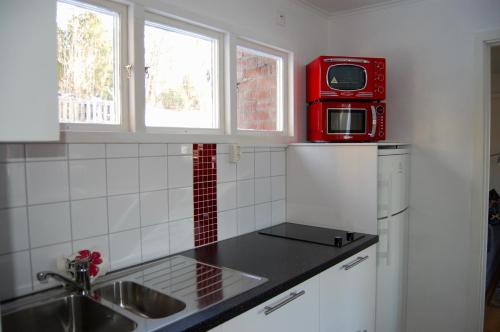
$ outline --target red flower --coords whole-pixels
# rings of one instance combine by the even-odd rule
[[[99,268],[94,264],[90,264],[89,268],[89,272],[90,276],[94,277],[98,274],[99,270]]]

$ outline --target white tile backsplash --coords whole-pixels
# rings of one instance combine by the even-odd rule
[[[141,259],[141,243],[140,230],[136,229],[118,233],[110,234],[110,257],[111,269],[115,270],[121,268],[140,263]]]
[[[0,276],[0,300],[20,295],[55,284],[41,285],[35,280],[35,273],[42,270],[55,270],[56,258],[85,248],[100,250],[113,270],[181,251],[194,247],[192,160],[192,144],[38,144],[0,144],[0,189],[0,226],[0,269],[10,272]],[[267,146],[243,146],[241,161],[234,163],[229,161],[230,144],[217,144],[217,171],[218,239],[222,240],[285,221],[285,180],[286,168],[284,164],[286,158],[285,145]]]
[[[224,183],[219,183],[217,186],[217,196],[218,204],[217,202],[218,211],[223,211],[237,208],[237,182],[226,182]]]
[[[168,155],[192,155],[193,151],[193,144],[168,144]]]
[[[192,156],[168,156],[168,163],[169,167],[168,172],[168,182],[169,188],[190,187],[193,185],[193,165]]]
[[[27,207],[19,207],[21,208],[4,209],[0,211],[0,255],[16,251],[24,250],[29,248],[28,222],[27,211]]]
[[[240,235],[255,231],[256,227],[255,216],[255,207],[253,206],[248,206],[250,207],[245,207],[237,209],[238,236],[239,235]]]
[[[230,162],[230,158],[228,154],[218,154],[217,157],[217,181],[220,182],[225,182],[236,181],[236,163]]]
[[[193,187],[187,188],[181,188],[173,189],[169,190],[169,212],[170,220],[176,220],[190,218],[193,216]]]
[[[229,210],[227,211],[223,211],[218,213],[218,240],[224,240],[238,235],[237,212],[236,210]]]
[[[256,153],[255,154],[255,176],[256,178],[265,177],[269,177],[271,174],[271,162],[270,160],[271,156],[270,152],[258,152]]]
[[[162,156],[166,156],[168,151],[167,148],[168,144],[139,144],[139,156],[141,157]]]
[[[32,248],[50,245],[65,242],[71,240],[71,232],[70,213],[69,202],[62,203],[59,203],[31,206],[28,209],[30,239]]]
[[[259,230],[264,228],[269,227],[272,225],[271,214],[271,203],[269,202],[270,203],[259,204],[255,206],[255,215],[256,229]]]
[[[109,158],[115,158],[134,157],[138,157],[139,151],[139,149],[138,144],[106,144],[106,157]]]
[[[30,252],[28,251],[21,251],[23,252],[18,252],[0,256],[0,275],[0,294],[0,299],[6,299],[27,294],[28,293],[32,292],[32,279],[31,275]]]
[[[169,223],[170,247],[170,254],[172,254],[189,249],[193,247],[194,239],[194,222],[192,218],[180,220]]]
[[[112,196],[108,198],[109,231],[113,233],[140,227],[139,194],[131,194],[129,195]]]
[[[121,158],[117,159],[107,159],[107,186],[109,195],[125,194],[130,193],[135,193],[139,191],[139,167],[138,158]]]
[[[167,157],[141,157],[140,160],[140,191],[149,191],[165,189],[167,188]]]
[[[255,199],[254,194],[255,196],[254,180],[252,179],[250,180],[246,180],[238,181],[237,184],[237,205],[238,207],[242,207],[252,205],[254,204]]]
[[[70,144],[68,147],[69,155],[69,159],[101,159],[106,157],[105,144]]]
[[[70,196],[72,200],[96,197],[101,197],[106,195],[106,165],[104,159],[93,159],[91,160],[73,160],[69,161],[70,185]]]
[[[141,226],[148,226],[163,223],[169,220],[168,213],[169,215],[168,202],[168,190],[163,190],[161,191],[157,191],[142,193],[140,194],[141,210]]]
[[[155,259],[160,257],[169,255],[170,251],[169,226],[168,222],[156,225],[145,227],[141,229],[142,257],[143,261]]]
[[[255,181],[255,204],[258,204],[271,201],[271,178],[267,177],[263,178],[256,178]]]
[[[66,201],[69,199],[68,166],[67,161],[49,161],[45,162],[30,162],[26,164],[28,199],[29,204],[39,204]]]
[[[14,207],[26,205],[26,190],[25,167],[24,163],[11,163],[7,164],[0,164],[0,208]]]
[[[239,162],[237,164],[237,179],[240,180],[254,178],[255,173],[254,170],[254,153],[241,153],[241,157]]]
[[[83,200],[73,201],[71,205],[72,236],[74,240],[77,239],[82,239],[96,236],[106,234],[108,233],[108,221],[107,198],[100,198]]]
[[[279,151],[277,152],[271,152],[271,176],[284,175],[286,174],[285,166],[286,164],[286,155],[284,151]]]

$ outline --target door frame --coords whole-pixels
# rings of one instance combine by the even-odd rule
[[[471,277],[474,307],[479,309],[471,322],[477,331],[482,331],[484,324],[487,249],[488,229],[488,216],[490,168],[490,136],[491,114],[491,47],[500,45],[500,29],[478,32],[475,37],[475,75],[476,95],[477,115],[476,120],[473,124],[474,129],[473,176],[471,195],[471,244],[473,259],[471,271],[480,271],[476,274],[472,272]]]

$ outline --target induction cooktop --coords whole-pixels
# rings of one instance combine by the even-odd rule
[[[340,230],[304,225],[287,222],[261,230],[259,234],[302,241],[324,245],[340,248],[348,245],[356,241],[365,237],[365,235],[358,233]]]

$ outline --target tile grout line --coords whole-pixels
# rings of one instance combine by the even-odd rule
[[[144,262],[143,251],[142,224],[142,202],[140,193],[141,191],[141,162],[141,158],[139,155],[140,151],[140,147],[138,143],[137,147],[137,151],[138,157],[137,161],[138,177],[138,187],[139,192],[138,197],[139,222],[139,233],[140,255],[140,262]]]
[[[26,157],[26,144],[23,144],[23,152],[25,161],[23,162],[24,166],[25,180],[24,178],[25,192],[26,205],[25,210],[27,219],[28,233],[28,240],[29,262],[30,280],[31,288],[31,292],[35,291],[34,290],[33,271],[33,263],[32,254],[31,239],[30,220],[28,203],[28,179]]]
[[[68,190],[68,194],[69,202],[68,200],[69,212],[70,231],[71,251],[73,253],[74,253],[74,249],[73,240],[74,242],[73,235],[73,228],[72,207],[72,203],[71,184],[70,163],[69,159],[67,159],[67,170]],[[69,158],[69,144],[66,144],[65,150],[68,157]]]
[[[108,151],[107,144],[104,144],[105,154],[105,171],[106,193],[106,210],[107,232],[107,239],[108,259],[109,265],[108,267],[111,272],[112,269],[111,248],[111,243],[110,224],[109,201],[108,196],[109,198],[108,177],[108,161],[107,157]]]

